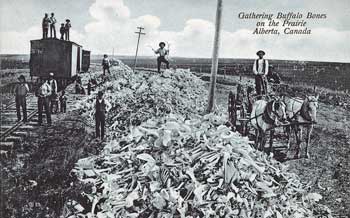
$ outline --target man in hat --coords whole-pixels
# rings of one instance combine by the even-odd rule
[[[105,121],[106,115],[105,115],[111,108],[111,104],[104,98],[103,97],[103,92],[101,91],[99,91],[95,102],[95,116],[96,134],[96,138],[100,138],[102,140],[104,139],[105,125]]]
[[[44,39],[48,38],[48,31],[50,22],[50,18],[49,18],[47,13],[45,13],[45,15],[42,21],[43,38]]]
[[[56,18],[54,17],[54,13],[51,13],[51,17],[49,18],[50,20],[50,37],[52,38],[56,38],[56,32],[55,25],[57,22]]]
[[[103,75],[105,75],[105,73],[106,69],[109,74],[110,74],[110,69],[109,69],[111,64],[109,58],[108,60],[108,55],[106,54],[104,54],[104,57],[102,61],[103,71]]]
[[[39,125],[42,125],[42,116],[43,108],[45,108],[46,117],[48,125],[51,125],[51,115],[50,111],[49,104],[51,93],[51,87],[48,83],[48,81],[45,81],[39,88],[36,93],[36,95],[38,98],[38,121]]]
[[[23,115],[23,122],[27,122],[26,100],[26,97],[29,91],[29,89],[28,85],[25,80],[25,77],[22,75],[18,77],[18,79],[20,83],[18,85],[17,83],[14,90],[15,96],[16,108],[17,116],[17,120],[18,122],[22,120],[21,119],[20,107],[22,107]]]
[[[53,112],[54,105],[57,113],[58,107],[58,101],[57,86],[57,82],[54,78],[54,73],[50,72],[49,75],[48,81],[47,81],[51,88],[50,105],[50,110],[52,114]]]
[[[160,71],[161,63],[165,63],[166,64],[166,68],[169,69],[169,61],[165,58],[166,56],[169,52],[170,51],[165,48],[165,44],[164,42],[160,42],[159,44],[159,48],[156,50],[154,50],[155,54],[159,54],[159,57],[157,59],[157,65],[158,73],[160,73]]]
[[[69,41],[70,39],[69,34],[70,36],[69,31],[70,33],[71,24],[69,19],[66,19],[65,28],[65,40]]]
[[[264,94],[266,94],[266,76],[268,72],[269,67],[268,60],[264,59],[265,52],[261,50],[260,50],[256,53],[259,58],[254,61],[253,70],[254,75],[255,73],[255,83],[256,93],[258,96],[257,100],[258,99],[261,99],[261,95]]]
[[[60,40],[64,40],[65,32],[66,32],[65,29],[65,24],[63,23],[61,23],[60,32],[61,35]]]

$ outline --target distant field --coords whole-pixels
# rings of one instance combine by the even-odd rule
[[[270,60],[270,64],[275,65],[275,70],[279,73],[282,79],[286,83],[297,85],[319,86],[339,91],[344,91],[348,92],[350,89],[350,63],[325,62],[305,61],[277,60]],[[226,75],[237,75],[252,76],[252,72],[253,59],[219,59],[219,74]],[[182,68],[189,69],[194,72],[210,73],[211,65],[211,59],[205,58],[181,58],[175,57],[170,59],[171,68]],[[29,55],[0,55],[1,69],[29,69]],[[139,57],[137,63],[137,67],[156,68],[156,56],[152,57]],[[110,59],[119,59],[131,67],[133,66],[135,60],[131,57],[123,56],[115,56]],[[91,59],[91,63],[101,65],[102,55],[92,55]]]
[[[17,82],[18,82],[17,79],[20,75],[22,75],[26,77],[27,81],[30,79],[29,73],[29,69],[8,69],[6,70],[0,70],[0,76],[1,80],[0,87],[1,87],[10,83]]]

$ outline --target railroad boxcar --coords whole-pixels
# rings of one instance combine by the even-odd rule
[[[36,77],[42,80],[47,78],[50,72],[54,72],[59,87],[64,87],[81,71],[82,61],[82,46],[76,43],[71,41],[67,41],[48,38],[50,39],[31,40],[30,63],[30,74],[32,77]]]
[[[83,48],[82,53],[82,70],[83,72],[87,72],[89,70],[90,64],[90,56],[91,52],[87,50],[84,50]]]

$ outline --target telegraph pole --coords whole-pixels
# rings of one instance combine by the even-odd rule
[[[134,62],[134,66],[133,70],[135,73],[137,59],[138,51],[139,44],[140,38],[141,35],[145,35],[146,34],[141,31],[145,29],[142,27],[136,27],[140,30],[139,31],[134,33],[138,34],[138,38],[136,52]]]
[[[213,111],[213,109],[215,102],[215,100],[216,78],[218,69],[218,61],[220,42],[221,21],[222,13],[222,8],[223,6],[222,1],[224,0],[217,0],[216,23],[215,21],[215,32],[213,50],[212,58],[211,77],[209,93],[208,102],[207,112],[209,113]]]

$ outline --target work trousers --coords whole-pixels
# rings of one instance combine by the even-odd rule
[[[43,39],[49,38],[48,37],[48,29],[50,28],[46,27],[43,27]]]
[[[61,36],[60,39],[63,40],[64,40],[64,37],[65,33],[64,32],[60,32]]]
[[[105,128],[105,114],[101,112],[96,112],[95,117],[96,134],[96,138],[100,138],[102,139],[104,138]]]
[[[157,64],[158,72],[160,72],[161,63],[165,63],[166,64],[166,68],[169,69],[169,63],[165,58],[164,56],[159,56],[157,59]]]
[[[42,117],[43,109],[44,107],[47,121],[48,124],[51,124],[51,115],[49,105],[50,98],[48,97],[38,97],[38,122],[41,126],[42,122]]]
[[[255,84],[256,94],[258,95],[257,99],[261,99],[261,95],[267,94],[265,92],[265,91],[267,87],[266,81],[264,80],[263,75],[255,75]]]
[[[60,108],[61,112],[66,113],[66,102],[65,101],[61,101],[60,104]]]
[[[16,96],[15,100],[16,104],[17,120],[20,121],[21,119],[21,114],[20,109],[22,106],[23,117],[23,121],[26,122],[27,122],[27,115],[26,100],[26,96]]]
[[[105,75],[105,71],[107,71],[110,75],[110,71],[109,67],[103,67],[103,75]]]
[[[69,41],[70,40],[69,35],[69,29],[66,29],[65,36],[65,40]]]
[[[50,37],[52,38],[56,38],[56,30],[55,25],[52,25],[51,23],[50,28]]]

